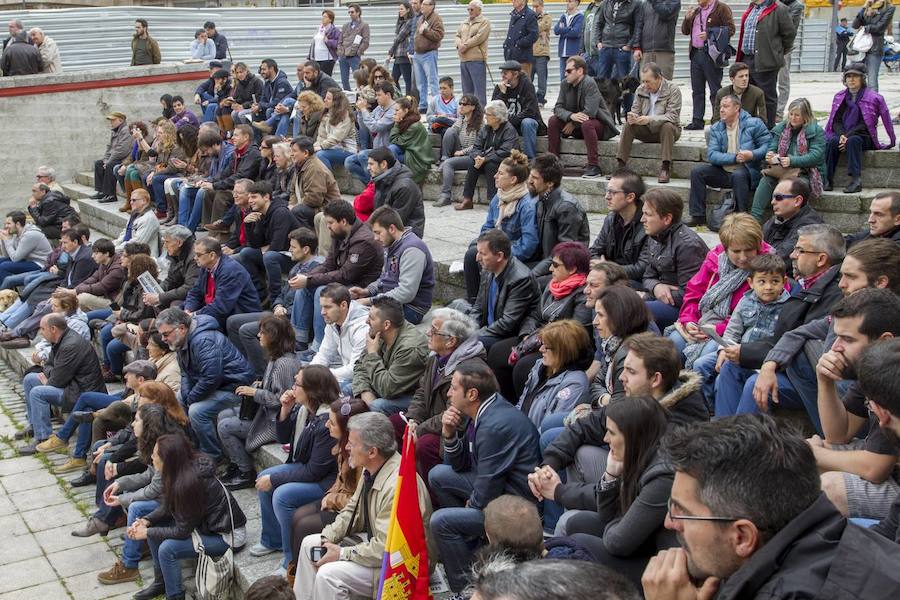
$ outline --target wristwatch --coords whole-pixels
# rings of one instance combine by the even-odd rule
[[[343,561],[348,561],[350,560],[351,550],[349,547],[344,547],[340,549],[339,555],[339,559]]]

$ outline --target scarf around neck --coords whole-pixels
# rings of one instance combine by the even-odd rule
[[[500,228],[504,220],[512,216],[515,212],[519,201],[523,198],[528,195],[528,190],[525,182],[521,182],[513,187],[506,191],[498,189],[497,193],[499,201],[499,214],[495,228]]]
[[[700,300],[699,305],[700,312],[706,322],[727,319],[731,311],[731,298],[734,293],[746,280],[748,276],[748,270],[737,268],[728,258],[727,251],[723,251],[718,258],[718,281],[710,287]],[[705,315],[709,311],[713,313],[709,316]]]
[[[586,281],[586,274],[580,273],[574,273],[560,283],[552,279],[547,287],[555,300],[559,300],[566,297],[572,293],[579,287],[584,285]]]
[[[807,170],[811,188],[812,196],[817,198],[822,196],[823,188],[823,182],[818,168],[812,167]],[[778,156],[788,156],[788,152],[791,136],[793,131],[790,125],[786,124],[779,139],[778,150]],[[805,135],[805,127],[801,127],[797,135],[796,148],[797,155],[804,155],[808,153],[808,142]]]

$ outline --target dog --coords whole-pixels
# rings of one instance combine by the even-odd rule
[[[628,98],[632,99],[635,92],[640,83],[639,79],[631,74],[622,79],[611,79],[595,78],[599,89],[613,117],[615,123],[622,124],[625,116],[626,110],[624,100]]]
[[[14,290],[0,290],[0,311],[4,311],[14,304],[18,297],[18,293]]]

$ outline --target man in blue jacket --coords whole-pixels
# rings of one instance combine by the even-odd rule
[[[684,222],[689,226],[698,226],[706,223],[706,204],[707,186],[732,189],[736,211],[745,212],[750,208],[752,193],[761,178],[760,165],[768,149],[771,137],[768,128],[760,119],[753,117],[741,108],[741,101],[737,96],[728,95],[721,99],[719,110],[720,120],[710,128],[707,152],[708,164],[702,164],[692,168],[689,205],[690,217]]]
[[[536,501],[528,486],[528,475],[540,464],[539,433],[526,415],[497,394],[498,384],[493,372],[484,360],[477,358],[464,361],[454,371],[447,396],[450,404],[442,415],[442,436],[445,464],[434,467],[429,474],[429,487],[440,508],[431,517],[431,531],[440,550],[451,590],[458,594],[467,586],[467,575],[473,556],[472,542],[485,537],[483,509],[490,501],[505,493]]]
[[[176,352],[181,374],[180,398],[187,410],[193,432],[199,440],[200,450],[216,460],[223,454],[215,430],[215,417],[224,409],[237,406],[240,401],[234,390],[241,385],[248,385],[254,380],[254,373],[248,362],[224,335],[218,329],[214,318],[203,314],[192,315],[178,308],[170,308],[161,312],[156,320],[157,329],[164,341]]]
[[[521,70],[525,72],[529,81],[530,81],[534,61],[533,46],[538,37],[538,23],[536,14],[527,5],[527,0],[512,0],[513,9],[510,14],[510,20],[507,35],[503,45],[505,61],[518,61],[521,65]]]
[[[224,332],[227,318],[236,313],[261,312],[260,300],[250,275],[244,267],[231,257],[223,255],[221,243],[209,236],[197,240],[194,245],[195,259],[200,269],[196,284],[187,294],[184,304],[184,310],[192,315],[208,315],[216,320],[220,329]]]
[[[251,114],[244,117],[248,123],[254,121],[263,121],[269,118],[277,105],[292,92],[292,88],[285,73],[279,67],[274,59],[267,58],[262,61],[260,68],[260,74],[264,80],[263,94],[250,107]]]

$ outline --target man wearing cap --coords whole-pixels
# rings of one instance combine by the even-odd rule
[[[501,81],[495,86],[492,96],[492,100],[503,101],[507,108],[509,121],[522,136],[524,151],[529,159],[533,159],[536,152],[536,135],[546,135],[547,130],[540,113],[535,89],[522,64],[515,60],[507,60],[500,65],[501,75]]]
[[[134,141],[130,132],[126,125],[126,115],[120,112],[113,112],[106,116],[111,131],[110,140],[103,158],[94,162],[94,186],[96,193],[90,198],[100,200],[116,201],[116,174],[119,164],[131,153]]]
[[[228,42],[225,36],[217,31],[215,23],[211,21],[206,21],[203,27],[206,31],[209,40],[213,41],[216,48],[215,59],[220,61],[226,59],[228,51]]]

